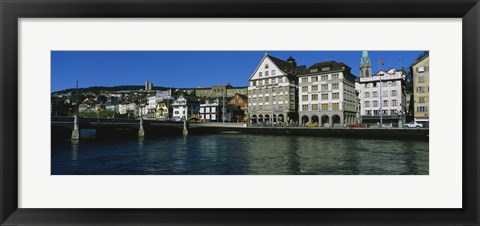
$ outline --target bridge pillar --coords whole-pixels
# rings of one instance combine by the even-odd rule
[[[72,132],[71,139],[72,140],[79,140],[80,137],[78,125],[78,117],[76,114],[74,117],[74,128]]]
[[[186,124],[186,120],[184,120],[183,133],[184,136],[187,136],[188,134],[188,130]]]
[[[143,123],[143,119],[141,116],[140,121],[140,125],[138,133],[138,137],[144,137],[145,132],[144,134]]]

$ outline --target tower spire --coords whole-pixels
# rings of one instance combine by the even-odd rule
[[[360,77],[370,77],[372,73],[372,68],[370,58],[368,55],[368,51],[362,51],[362,56],[360,64],[360,70],[361,74]]]

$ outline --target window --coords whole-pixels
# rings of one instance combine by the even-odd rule
[[[396,115],[396,110],[390,110],[390,115]]]
[[[313,85],[311,91],[318,91],[318,85]]]
[[[392,106],[397,106],[397,100],[392,100]]]
[[[268,76],[269,74],[269,72],[267,71],[265,71],[265,76]]]
[[[365,107],[370,107],[370,101],[365,101]]]
[[[263,80],[259,80],[258,82],[258,86],[259,84],[260,86],[263,85],[262,82],[263,84]]]
[[[391,86],[396,86],[397,82],[396,81],[392,81],[391,84]]]
[[[378,93],[379,92],[375,91],[372,93],[374,98],[378,97]]]
[[[379,110],[374,110],[374,115],[379,115]]]
[[[382,83],[382,87],[387,87],[387,82],[383,81]]]
[[[317,111],[318,111],[318,104],[312,104],[312,110]]]
[[[423,67],[417,67],[417,71],[418,73],[422,73],[425,72],[425,67],[421,66]]]
[[[370,97],[370,93],[369,92],[365,92],[364,96],[365,98],[369,98]]]
[[[283,96],[281,94],[278,98],[279,101],[283,101]]]
[[[366,113],[366,115],[372,115],[372,111],[371,110],[367,110]]]
[[[256,81],[252,81],[252,86],[256,86]]]
[[[417,112],[427,112],[427,107],[417,107]]]
[[[318,81],[318,76],[316,76],[312,77],[313,80],[311,81]]]
[[[308,95],[302,95],[302,101],[308,101]]]
[[[383,91],[383,97],[388,97],[388,91]]]
[[[311,71],[309,72],[313,73],[318,72],[318,68],[314,68],[309,70]]]
[[[322,71],[326,71],[330,70],[330,67],[324,67],[323,66]]]
[[[271,84],[277,83],[276,82],[276,78],[272,78],[271,80]]]
[[[328,84],[322,84],[321,87],[322,92],[323,91],[327,91],[328,89]]]
[[[308,86],[302,86],[302,92],[308,92]]]
[[[318,100],[318,94],[312,94],[312,96],[311,100],[314,101]]]
[[[377,83],[375,82],[371,83],[373,84],[373,87],[377,87]]]
[[[271,75],[275,75],[275,70],[271,70]]]
[[[339,110],[339,103],[333,103],[332,106],[332,110]]]
[[[259,102],[263,102],[263,97],[259,97]]]
[[[265,84],[268,85],[270,80],[269,79],[265,79]]]
[[[328,93],[325,93],[321,95],[321,99],[324,100],[328,100]]]
[[[425,97],[419,97],[419,103],[425,103]]]
[[[321,75],[321,81],[325,81],[328,80],[328,75]]]
[[[269,97],[267,95],[265,98],[265,102],[269,103],[267,102],[269,102]]]
[[[333,83],[332,85],[332,89],[335,90],[335,89],[339,89],[339,83]]]
[[[388,106],[388,100],[383,100],[383,105],[384,107]]]
[[[424,76],[419,76],[418,79],[418,83],[424,83],[425,81],[424,80]]]
[[[365,83],[364,86],[366,88],[368,88],[368,83]]]
[[[307,83],[308,82],[308,78],[307,77],[303,77],[305,78],[302,78],[301,82],[302,80],[302,83]]]
[[[339,99],[339,93],[332,93],[332,99]]]
[[[373,101],[373,107],[378,107],[378,101]]]
[[[391,92],[391,96],[397,96],[397,90],[392,90]]]
[[[423,87],[417,87],[417,92],[419,93],[423,93]]]
[[[302,105],[302,111],[308,111],[308,106],[309,105],[306,104]]]
[[[259,72],[259,77],[262,77],[262,72]]]
[[[269,67],[269,65],[267,64],[265,64],[265,69],[268,69]]]
[[[321,105],[322,107],[322,111],[328,111],[328,104],[323,104]]]
[[[332,74],[332,79],[331,77],[332,80],[337,79],[339,79],[339,74]]]

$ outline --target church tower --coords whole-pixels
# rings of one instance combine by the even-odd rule
[[[362,56],[360,66],[360,70],[361,74],[360,77],[370,77],[372,74],[372,68],[370,60],[370,58],[368,55],[368,51],[362,51]]]

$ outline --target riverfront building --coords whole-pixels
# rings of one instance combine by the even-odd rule
[[[255,70],[249,78],[248,95],[248,110],[251,124],[270,124],[279,122],[283,124],[298,121],[297,107],[298,105],[297,95],[298,87],[298,78],[295,76],[307,68],[304,66],[297,66],[294,58],[290,57],[285,61],[266,54],[265,54]]]
[[[349,124],[355,123],[356,113],[356,105],[355,76],[351,74],[351,68],[342,62],[330,61],[316,63],[299,75],[299,114],[302,124],[313,123],[323,127],[342,126]]]
[[[360,93],[359,91],[361,106],[360,119],[362,123],[379,124],[381,120],[385,126],[402,127],[405,121],[406,104],[405,89],[405,70],[391,69],[387,71],[381,71],[370,77],[361,77],[360,80]]]
[[[425,124],[429,124],[429,56],[428,54],[411,65],[411,67],[413,74],[413,84],[414,106],[414,120],[421,123]]]
[[[174,120],[188,120],[190,117],[194,115],[198,116],[198,115],[200,108],[200,102],[197,100],[193,98],[181,96],[174,101],[172,105],[173,109],[173,114],[172,116]]]

